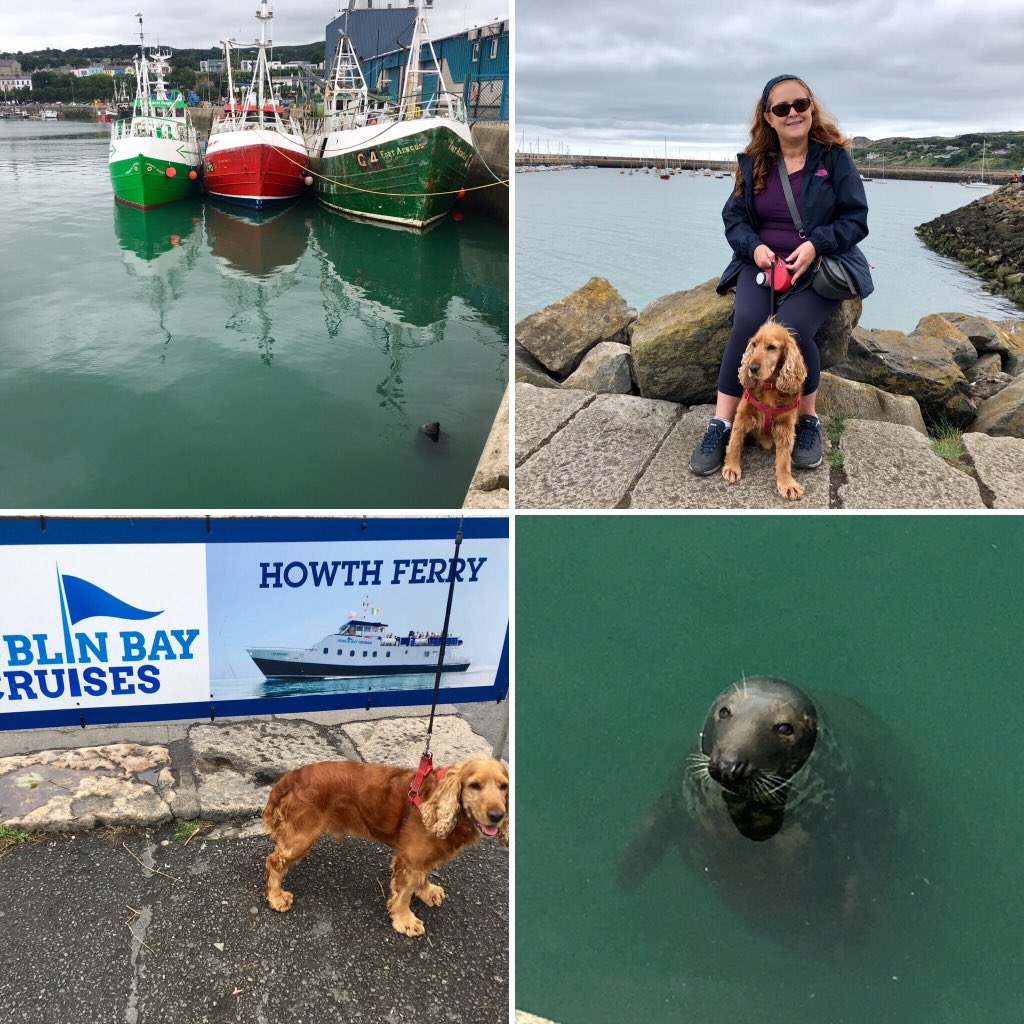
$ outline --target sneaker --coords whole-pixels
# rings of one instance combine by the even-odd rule
[[[821,465],[822,459],[822,447],[821,424],[817,417],[809,414],[799,416],[795,431],[795,440],[791,463],[794,469],[814,469]]]
[[[691,456],[690,463],[690,469],[694,474],[703,476],[712,474],[720,469],[722,465],[731,430],[722,420],[713,417],[710,421],[702,440]]]

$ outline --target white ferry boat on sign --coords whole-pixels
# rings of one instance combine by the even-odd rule
[[[348,620],[333,633],[307,649],[246,648],[249,656],[268,679],[359,677],[436,672],[442,645],[440,633],[409,631],[405,636],[389,632],[387,625],[379,620],[380,609],[371,608],[367,599],[359,614],[350,611]],[[471,660],[456,652],[464,643],[459,637],[449,634],[445,645],[443,672],[467,671]]]

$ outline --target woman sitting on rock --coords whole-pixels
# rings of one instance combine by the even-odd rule
[[[807,84],[793,75],[781,75],[768,82],[754,111],[749,145],[739,156],[735,190],[723,210],[726,237],[735,255],[716,287],[720,295],[735,287],[734,322],[722,356],[715,413],[689,464],[694,474],[707,475],[719,471],[742,390],[738,379],[739,363],[748,341],[770,314],[771,289],[755,283],[759,271],[769,271],[776,258],[785,262],[794,280],[789,292],[776,294],[776,319],[794,332],[808,370],[798,421],[792,463],[795,468],[813,469],[822,462],[821,428],[814,407],[821,366],[815,333],[839,304],[808,288],[817,255],[835,255],[849,272],[862,299],[874,290],[868,264],[856,244],[868,234],[865,191],[845,140],[833,119],[817,105]],[[788,207],[777,165],[781,155],[803,223],[803,236],[799,233]]]

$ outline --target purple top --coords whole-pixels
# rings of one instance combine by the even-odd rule
[[[759,232],[760,239],[779,257],[785,260],[802,242],[793,221],[777,171],[774,166],[767,179],[764,190],[754,198],[754,207],[760,223]],[[800,202],[803,169],[788,175],[798,210],[802,213]]]

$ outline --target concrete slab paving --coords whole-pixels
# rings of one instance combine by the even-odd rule
[[[838,496],[845,509],[973,509],[985,507],[977,485],[971,477],[947,464],[933,452],[928,440],[909,426],[853,420],[846,423],[839,445],[847,481],[838,488]]]
[[[539,388],[524,382],[515,386],[515,462],[517,466],[531,456],[577,413],[593,401],[596,395],[582,391]]]
[[[707,477],[697,477],[689,470],[689,460],[714,412],[713,405],[695,406],[681,418],[634,487],[628,507],[652,509],[827,509],[829,505],[829,469],[826,462],[816,470],[794,474],[805,490],[801,499],[791,502],[779,495],[775,483],[774,452],[748,445],[743,451],[741,480],[733,484],[726,482],[719,471]]]
[[[584,408],[541,449],[519,466],[516,476],[516,505],[521,508],[624,508],[635,483],[681,413],[681,407],[673,403],[618,395],[600,395]],[[537,390],[545,395],[572,393]]]
[[[995,437],[981,433],[966,433],[961,437],[981,481],[994,495],[992,507],[999,509],[1024,509],[1024,440],[1010,437]]]
[[[428,720],[424,717],[383,720],[375,722],[355,723],[342,727],[353,743],[360,759],[369,762],[388,762],[400,764],[417,765],[425,744]],[[473,731],[465,721],[455,715],[435,719],[430,749],[435,764],[440,765],[453,763],[474,755],[491,753],[491,744],[487,739]]]

